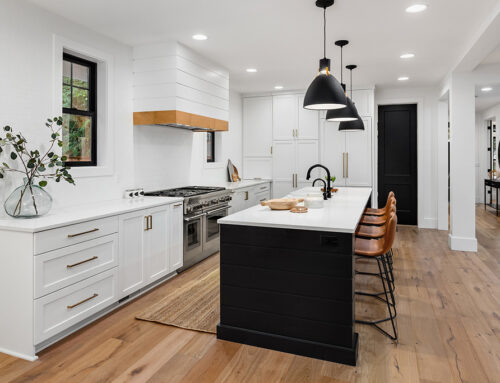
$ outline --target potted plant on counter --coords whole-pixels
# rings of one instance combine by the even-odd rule
[[[11,166],[6,162],[0,163],[0,179],[4,179],[7,172],[23,174],[24,178],[24,184],[15,189],[5,201],[4,206],[6,213],[15,218],[28,218],[37,217],[45,214],[51,209],[52,199],[49,193],[44,189],[50,179],[59,182],[63,180],[71,184],[76,184],[69,172],[70,168],[65,165],[66,157],[60,156],[53,151],[54,146],[62,147],[63,143],[60,138],[63,121],[62,117],[56,117],[52,119],[48,119],[45,125],[50,131],[49,148],[41,153],[38,149],[32,150],[27,148],[28,140],[19,132],[15,133],[10,126],[5,126],[0,137],[0,156],[6,156],[11,160],[17,162],[18,166]]]

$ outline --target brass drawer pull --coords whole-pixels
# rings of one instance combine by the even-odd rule
[[[90,258],[79,262],[74,264],[68,265],[67,264],[67,268],[72,268],[79,265],[83,264],[87,262],[89,262],[93,260],[98,259],[98,256],[94,256]]]
[[[174,207],[179,207],[183,205],[183,203],[178,203],[180,204],[175,204]]]
[[[68,304],[67,309],[72,309],[80,305],[97,297],[99,296],[97,295],[99,294],[95,293],[90,297],[85,299],[73,305],[69,305]]]
[[[99,231],[99,229],[98,228],[94,228],[94,229],[87,231],[75,234],[68,234],[67,238],[72,238],[86,234],[87,234]]]

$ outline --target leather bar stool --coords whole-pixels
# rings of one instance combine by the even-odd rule
[[[379,226],[371,225],[366,225],[360,224],[357,229],[355,233],[356,237],[371,239],[379,239],[385,236],[386,229],[386,225]],[[395,200],[392,200],[390,205],[388,208],[390,212],[396,212],[396,205]]]
[[[394,196],[393,195],[390,199],[389,204],[387,208],[384,208],[384,214],[381,216],[367,215],[363,215],[360,221],[360,225],[382,226],[386,223],[391,211],[391,206],[396,204],[396,200]]]
[[[364,212],[364,215],[383,216],[388,208],[390,207],[392,197],[396,197],[393,191],[390,191],[387,198],[386,205],[382,208],[376,209],[370,208],[366,208]]]
[[[379,273],[364,273],[358,272],[355,274],[365,274],[378,276],[382,284],[383,289],[383,293],[372,293],[357,291],[354,294],[368,296],[380,300],[386,304],[389,316],[378,320],[356,320],[356,323],[372,325],[392,340],[397,341],[398,337],[395,321],[397,314],[393,285],[390,280],[390,275],[387,260],[387,255],[392,248],[395,238],[397,222],[397,215],[392,211],[386,224],[386,233],[382,239],[376,240],[370,239],[356,238],[355,243],[355,255],[362,258],[369,259],[375,259],[377,262]],[[392,326],[392,335],[383,329],[379,324],[390,321]]]

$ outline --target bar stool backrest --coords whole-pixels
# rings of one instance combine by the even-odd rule
[[[394,197],[391,199],[391,203],[390,206],[387,207],[384,215],[386,219],[387,223],[392,213],[396,213],[396,200]]]
[[[390,191],[388,195],[388,196],[385,207],[383,208],[387,210],[389,207],[391,203],[391,201],[394,197],[395,199],[395,195],[393,191]]]
[[[383,252],[384,254],[388,252],[392,248],[395,238],[397,223],[397,216],[394,210],[392,213],[391,211],[390,217],[386,224],[386,230],[384,238],[384,248]]]

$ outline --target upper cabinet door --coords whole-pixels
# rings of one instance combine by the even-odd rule
[[[288,141],[275,141],[273,148],[273,179],[279,181],[291,181],[294,173],[295,173],[296,156],[295,149],[295,140],[290,140]]]
[[[303,106],[304,96],[302,95],[298,97],[298,133],[297,138],[302,139],[318,139],[319,135],[319,112],[317,111],[304,109]]]
[[[147,283],[150,283],[160,278],[169,272],[169,231],[168,229],[170,217],[169,210],[169,206],[163,206],[148,210],[149,224],[149,229],[145,232],[146,238],[147,251],[145,253],[146,258],[145,262],[146,276]]]
[[[297,95],[282,95],[282,96],[273,96],[273,140],[288,140],[292,139],[296,136],[298,128],[298,99]]]
[[[252,97],[243,99],[243,134],[244,156],[249,157],[271,157],[271,150],[273,135],[273,101],[272,97]]]
[[[354,102],[360,116],[374,116],[374,90],[354,90],[352,95],[352,99]]]
[[[372,186],[372,163],[371,144],[372,122],[371,117],[361,117],[365,126],[365,130],[356,132],[346,132],[346,150],[347,154],[346,163],[346,186]]]

